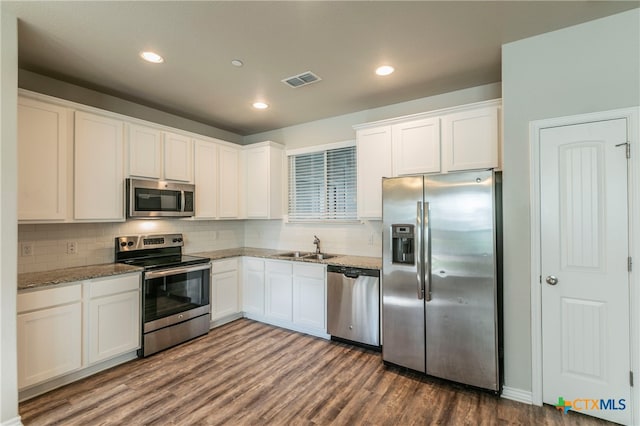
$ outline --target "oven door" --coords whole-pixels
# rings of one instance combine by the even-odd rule
[[[212,266],[208,263],[197,265],[145,272],[144,277],[143,310],[143,331],[146,333],[199,316],[208,314],[210,310],[210,270]]]

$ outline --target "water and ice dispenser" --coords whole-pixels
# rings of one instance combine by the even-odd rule
[[[391,225],[392,243],[392,263],[399,264],[415,264],[415,226],[408,224],[396,224]]]

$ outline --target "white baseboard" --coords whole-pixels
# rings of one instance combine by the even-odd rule
[[[17,417],[16,417],[0,423],[0,426],[23,426],[23,424],[21,422],[21,417],[19,416]]]
[[[533,403],[533,399],[532,392],[514,388],[503,386],[501,397],[507,399],[527,404],[532,405]]]

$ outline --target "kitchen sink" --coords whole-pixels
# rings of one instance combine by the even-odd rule
[[[312,253],[305,256],[304,257],[305,259],[322,260],[330,259],[331,258],[336,257],[336,255],[331,255],[322,253],[316,254],[318,253]]]
[[[289,252],[277,254],[278,257],[295,258],[305,258],[308,256],[313,254],[314,253],[305,252],[296,251],[292,252]]]

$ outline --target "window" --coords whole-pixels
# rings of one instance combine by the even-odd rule
[[[356,220],[357,214],[356,179],[356,147],[351,145],[333,149],[289,155],[289,195],[288,212],[290,221]]]

